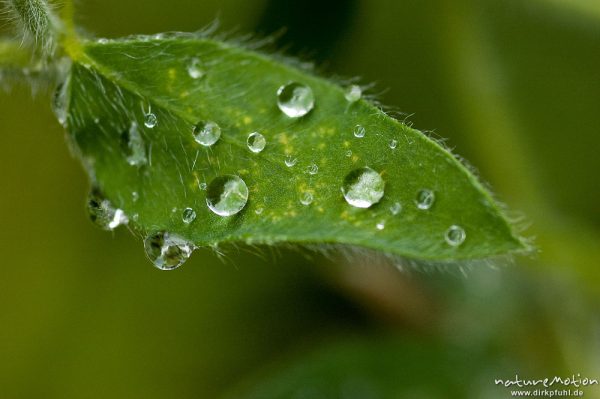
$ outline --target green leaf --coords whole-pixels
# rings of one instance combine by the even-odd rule
[[[65,97],[68,130],[95,185],[115,206],[125,210],[134,228],[143,235],[165,230],[199,246],[214,246],[225,243],[274,244],[344,244],[361,246],[405,257],[435,261],[448,261],[483,258],[524,250],[527,245],[519,239],[488,192],[456,158],[432,139],[394,119],[365,99],[350,103],[345,97],[345,89],[308,71],[233,44],[197,36],[180,34],[155,37],[134,37],[118,41],[86,42],[75,53]],[[241,212],[229,217],[218,216],[206,206],[206,192],[200,187],[221,175],[241,176],[249,190],[249,200]],[[345,178],[353,171],[366,167],[375,170],[386,184],[382,200],[367,209],[355,208],[345,201],[341,188]],[[301,118],[288,118],[277,106],[277,89],[290,82],[298,82],[311,88],[315,98],[314,109]],[[209,148],[194,141],[193,127],[201,121],[218,123],[222,132],[220,140]],[[444,236],[451,225],[461,226],[467,234],[463,245],[450,246]],[[266,148],[261,153],[250,152],[246,143],[249,133],[257,131],[266,137]],[[422,188],[434,191],[435,200],[429,210],[419,210],[414,201]],[[139,162],[132,162],[131,131],[133,125],[137,142],[144,142]],[[184,208],[193,208],[197,218],[187,225],[181,218]],[[149,113],[156,115],[157,126],[147,128],[143,123]],[[192,76],[187,69],[194,61],[204,76]],[[365,137],[357,138],[354,134],[357,124],[365,128]],[[307,192],[314,198],[310,205],[300,204]],[[403,209],[395,215],[391,210],[398,202]],[[297,159],[295,166],[287,167],[285,159]]]

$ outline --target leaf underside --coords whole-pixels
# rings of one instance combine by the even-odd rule
[[[289,64],[230,43],[189,35],[174,35],[160,38],[134,37],[117,41],[84,43],[81,56],[73,62],[69,75],[67,128],[93,182],[111,202],[129,215],[132,227],[142,235],[164,230],[176,234],[200,246],[213,246],[225,243],[274,244],[282,242],[296,244],[341,244],[361,246],[409,258],[437,261],[477,259],[523,250],[524,246],[488,193],[471,173],[447,151],[423,134],[395,120],[364,99],[351,103],[346,100],[343,87]],[[243,210],[235,215],[223,218],[210,211],[206,204],[206,192],[200,188],[218,175],[235,174],[245,181],[249,190],[249,199]],[[342,182],[349,172],[366,166],[376,170],[385,181],[385,194],[380,202],[367,209],[351,207],[341,193]],[[281,112],[276,103],[278,87],[290,82],[299,82],[313,89],[316,107],[307,115],[293,120]],[[122,146],[123,132],[129,130],[133,122],[137,124],[148,155],[147,165],[131,167]],[[222,128],[221,139],[211,147],[204,147],[194,140],[192,127],[200,121],[214,121]],[[450,225],[460,225],[466,232],[466,240],[458,247],[450,246],[443,237]],[[433,206],[427,211],[416,208],[415,197],[420,189],[431,189],[437,196]],[[256,131],[264,135],[267,141],[264,151],[257,154],[249,151],[246,142],[248,134]],[[193,58],[199,59],[205,76],[195,79],[189,75],[187,67]],[[195,210],[197,217],[190,225],[182,221],[182,210],[189,207]],[[145,113],[150,111],[157,116],[157,125],[151,129],[144,126]],[[299,202],[305,192],[313,194],[314,200],[308,207]],[[357,139],[353,133],[356,125],[365,126],[366,135]],[[298,160],[293,167],[286,166],[284,160],[289,156]],[[403,207],[395,216],[389,209],[397,202]],[[314,163],[319,173],[311,174],[306,171]],[[398,141],[395,149],[389,147],[392,140]]]

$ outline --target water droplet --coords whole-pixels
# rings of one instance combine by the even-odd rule
[[[390,213],[391,211],[392,215],[396,215],[400,213],[402,209],[402,207],[401,203],[397,202],[394,203],[394,204],[390,206]]]
[[[377,231],[378,230],[383,230],[385,227],[385,221],[381,221],[376,224]]]
[[[265,208],[260,207],[255,210],[255,214],[259,215],[263,213],[264,209]]]
[[[317,166],[314,162],[313,164],[309,165],[306,170],[310,175],[315,175],[318,173],[319,169],[318,164]]]
[[[345,154],[346,156],[347,157],[351,157],[353,153],[352,154],[352,150],[347,150]]]
[[[311,204],[313,202],[314,198],[312,193],[308,192],[305,192],[301,194],[300,201],[301,204],[307,206]]]
[[[137,123],[133,122],[130,128],[122,133],[122,147],[126,155],[126,159],[129,165],[134,166],[140,166],[147,163],[146,150],[144,141],[139,131]]]
[[[144,121],[144,125],[148,128],[152,129],[153,128],[158,124],[158,120],[155,114],[154,114],[150,112],[150,113],[145,114]]]
[[[172,270],[182,265],[190,256],[194,249],[194,245],[180,237],[166,232],[159,232],[149,235],[144,241],[144,249],[149,260],[158,268],[162,270]]]
[[[249,193],[248,189],[245,183],[240,177],[233,175],[223,175],[212,180],[207,189],[206,200],[208,206],[211,211],[220,216],[230,216],[238,213],[244,208],[247,202]]]
[[[295,166],[298,160],[290,155],[291,156],[287,156],[285,160],[285,164],[287,167],[291,167]]]
[[[198,79],[204,76],[205,73],[201,66],[201,61],[197,58],[193,58],[189,60],[187,67],[187,71],[189,76],[193,79]]]
[[[182,214],[182,219],[185,224],[189,224],[193,222],[196,218],[196,213],[193,209],[188,207],[189,208],[185,208]]]
[[[430,209],[433,205],[435,201],[435,194],[432,190],[426,189],[421,189],[417,194],[415,201],[417,208],[421,210],[426,210]]]
[[[90,219],[96,225],[105,230],[113,230],[120,226],[128,223],[128,219],[123,210],[114,207],[110,201],[104,198],[94,189],[90,194],[88,198],[87,208]]]
[[[201,145],[209,147],[216,143],[219,139],[221,135],[221,130],[219,126],[215,123],[210,121],[205,122],[201,121],[194,126],[193,133],[195,141]]]
[[[178,208],[177,207],[173,207],[171,210],[172,213],[176,213],[178,210]]]
[[[379,173],[368,167],[364,167],[351,172],[345,177],[342,188],[342,192],[346,201],[352,206],[360,208],[367,208],[380,201],[384,194],[384,188],[385,184]]]
[[[394,139],[392,139],[389,143],[389,147],[392,149],[396,149],[398,144],[398,141]]]
[[[266,145],[266,141],[265,137],[261,134],[257,132],[250,133],[247,139],[247,145],[250,151],[254,153],[259,153],[264,149]]]
[[[106,38],[99,38],[97,41],[97,43],[101,44],[105,44],[109,43],[109,40]]]
[[[313,92],[311,88],[305,85],[295,82],[290,83],[280,87],[277,92],[277,103],[280,110],[290,118],[296,118],[301,117],[309,113],[313,109],[315,100]]]
[[[70,79],[67,79],[64,83],[60,84],[56,89],[53,96],[52,105],[52,109],[59,123],[65,128],[67,124],[68,98],[68,94],[70,82]]]
[[[455,247],[460,246],[464,242],[466,238],[466,234],[465,230],[461,227],[457,225],[453,225],[448,228],[445,234],[445,239],[447,243],[451,246]]]
[[[365,136],[366,132],[365,128],[361,125],[356,125],[353,132],[354,136],[358,138],[362,138]]]
[[[200,185],[199,186],[200,190],[204,190],[203,191],[207,189],[207,184],[206,182],[202,182],[198,184]]]
[[[362,96],[362,90],[360,86],[356,85],[352,85],[346,89],[345,93],[345,97],[348,102],[353,103],[359,100]]]
[[[135,191],[133,192],[132,193],[132,198],[133,202],[137,202],[139,199],[139,193]]]

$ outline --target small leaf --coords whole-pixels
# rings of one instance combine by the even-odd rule
[[[198,246],[214,246],[224,243],[274,244],[279,243],[356,245],[411,258],[438,261],[483,258],[522,250],[526,248],[478,180],[445,149],[418,131],[401,124],[364,99],[348,101],[346,89],[306,71],[236,45],[201,37],[181,34],[155,37],[135,37],[122,40],[83,43],[72,65],[64,103],[68,108],[66,125],[95,185],[116,207],[124,209],[135,229],[146,235],[162,231],[184,238]],[[250,133],[258,132],[267,140],[263,150],[257,152],[247,146]],[[215,205],[221,197],[224,182],[231,182],[236,194]],[[188,224],[181,215],[188,207],[195,212],[196,218]],[[127,143],[133,128],[137,143]],[[451,232],[451,225],[462,229],[462,235]],[[132,150],[138,155],[132,163]]]

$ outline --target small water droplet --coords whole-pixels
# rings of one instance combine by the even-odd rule
[[[238,213],[244,208],[247,202],[249,193],[248,189],[244,181],[239,177],[235,175],[223,175],[212,180],[207,189],[206,200],[208,206],[211,211],[220,216],[230,216]]]
[[[199,186],[200,190],[204,190],[203,191],[207,189],[207,184],[206,182],[202,182],[198,184],[200,185]]]
[[[445,239],[447,243],[451,246],[455,247],[460,246],[464,242],[466,238],[466,234],[465,230],[461,227],[457,225],[453,225],[448,228],[445,234]]]
[[[435,194],[432,190],[426,189],[419,190],[415,199],[415,203],[418,209],[423,210],[429,210],[433,205],[435,201]]]
[[[287,156],[284,162],[287,167],[291,167],[295,166],[298,160],[290,155],[291,156]]]
[[[347,157],[351,157],[353,153],[352,154],[352,150],[347,150],[345,154],[346,156]]]
[[[201,121],[194,126],[193,133],[195,141],[201,145],[209,147],[213,145],[220,139],[221,133],[221,128],[216,123],[209,121],[205,122]]]
[[[196,58],[191,58],[193,59],[190,59],[187,65],[187,71],[190,78],[194,79],[198,79],[204,76],[205,74],[204,70],[202,68],[200,59]]]
[[[345,97],[348,102],[353,103],[359,100],[362,96],[362,90],[360,86],[356,85],[352,85],[346,89],[345,93]]]
[[[247,139],[247,145],[250,151],[254,153],[260,153],[264,149],[266,145],[266,141],[265,137],[261,134],[257,132],[252,132],[254,133],[250,133]]]
[[[356,125],[353,132],[354,136],[358,138],[362,138],[364,137],[366,133],[366,129],[361,125]]]
[[[390,206],[390,213],[391,211],[392,215],[396,215],[400,213],[402,209],[402,207],[401,203],[397,202],[394,203],[394,204]]]
[[[109,40],[106,38],[99,38],[97,41],[97,43],[101,44],[105,44],[109,43]]]
[[[139,193],[137,191],[133,191],[135,192],[132,192],[132,198],[133,202],[137,202],[139,199]]]
[[[379,173],[368,167],[365,167],[351,171],[345,178],[342,187],[342,192],[346,201],[352,206],[360,208],[367,208],[380,201],[384,194],[384,188],[385,184]]]
[[[308,86],[295,82],[290,83],[280,87],[277,92],[277,103],[280,110],[290,118],[296,118],[301,117],[309,113],[313,109],[315,100],[312,89]]]
[[[123,210],[114,207],[110,201],[102,197],[97,190],[93,190],[88,197],[87,209],[91,221],[99,227],[105,230],[113,230],[122,225],[126,225],[129,221]]]
[[[132,123],[129,129],[123,132],[122,137],[122,147],[126,155],[126,159],[129,165],[134,166],[141,166],[147,163],[146,151],[145,144],[139,130],[137,123],[133,122]]]
[[[317,166],[314,162],[313,164],[309,165],[306,170],[310,175],[315,175],[318,173],[319,169],[318,164]]]
[[[185,224],[189,224],[193,222],[196,218],[196,213],[192,208],[186,207],[188,208],[185,208],[182,214],[182,219]]]
[[[398,144],[398,141],[394,139],[392,139],[389,143],[389,147],[392,149],[396,149]]]
[[[301,194],[300,199],[300,203],[303,205],[307,206],[309,205],[313,202],[314,198],[313,194],[309,192],[305,192]]]
[[[383,230],[385,227],[385,221],[381,221],[376,224],[377,231],[378,230]]]
[[[195,248],[193,244],[178,236],[164,232],[159,232],[149,235],[144,241],[144,247],[147,257],[158,269],[165,270],[172,270],[182,265],[190,256]]]
[[[150,112],[150,113],[145,114],[144,119],[144,125],[148,128],[152,129],[153,128],[158,124],[158,120],[155,114],[154,114]]]
[[[255,210],[255,214],[259,215],[263,213],[264,209],[265,208],[260,207]]]

